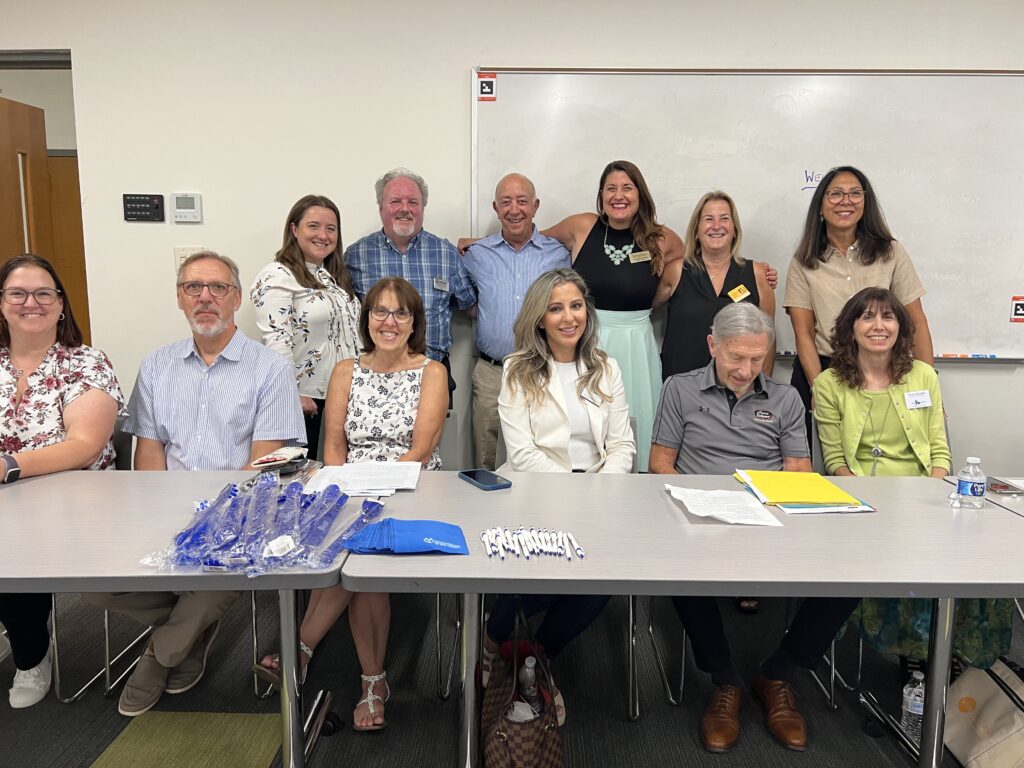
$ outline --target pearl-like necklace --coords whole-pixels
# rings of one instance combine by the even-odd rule
[[[605,252],[614,265],[618,266],[632,254],[635,244],[632,242],[620,248],[616,248],[607,242],[608,228],[607,223],[605,227],[603,248]]]

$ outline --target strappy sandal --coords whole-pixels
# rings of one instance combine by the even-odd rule
[[[499,656],[499,652],[490,650],[484,645],[481,652],[480,667],[481,687],[485,689],[487,688],[490,676],[497,661]]]
[[[364,698],[359,700],[356,705],[356,710],[361,704],[366,704],[370,717],[375,719],[376,715],[374,702],[379,701],[383,704],[388,702],[390,698],[390,687],[386,679],[387,675],[386,671],[375,675],[360,675],[361,680],[369,684]],[[387,725],[386,721],[377,724],[373,723],[367,726],[361,726],[356,722],[354,710],[353,715],[353,730],[363,732],[382,730]],[[375,683],[383,681],[386,690],[383,697],[374,692]]]
[[[263,662],[251,664],[251,671],[264,681],[269,683],[279,690],[281,686],[280,667],[280,657],[279,652],[269,655],[270,663],[265,665]],[[301,640],[298,645],[301,652],[307,657],[307,664],[301,667],[299,678],[299,684],[304,683],[307,675],[309,664],[313,656],[313,650]]]

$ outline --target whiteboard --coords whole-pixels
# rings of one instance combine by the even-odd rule
[[[500,230],[491,206],[496,181],[513,170],[533,179],[542,204],[535,223],[542,228],[580,211],[594,211],[600,172],[613,159],[631,160],[640,167],[651,189],[661,221],[682,235],[695,202],[707,191],[721,188],[735,199],[744,233],[742,256],[771,263],[780,271],[776,318],[780,351],[794,351],[792,328],[782,307],[787,267],[797,244],[811,195],[822,175],[836,165],[853,165],[863,170],[871,181],[895,237],[907,248],[927,291],[922,301],[931,327],[936,354],[1024,358],[1024,322],[1013,322],[1013,296],[1024,302],[1024,73],[848,72],[719,72],[539,71],[478,68],[472,73],[472,223],[475,236]],[[493,101],[480,101],[478,73],[498,73],[487,90]]]

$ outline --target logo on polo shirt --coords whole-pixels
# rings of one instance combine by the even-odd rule
[[[775,421],[774,413],[766,409],[756,409],[753,414],[754,420],[763,423],[771,423]]]

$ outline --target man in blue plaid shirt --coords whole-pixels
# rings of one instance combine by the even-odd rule
[[[396,168],[378,179],[375,188],[383,228],[357,241],[345,251],[345,260],[360,300],[379,279],[389,276],[402,276],[417,289],[423,298],[427,317],[427,355],[445,365],[449,372],[449,391],[454,390],[455,384],[451,375],[448,352],[452,342],[451,327],[452,308],[467,310],[477,302],[475,293],[458,251],[449,241],[423,230],[423,213],[428,197],[428,187],[421,177],[404,168]]]

